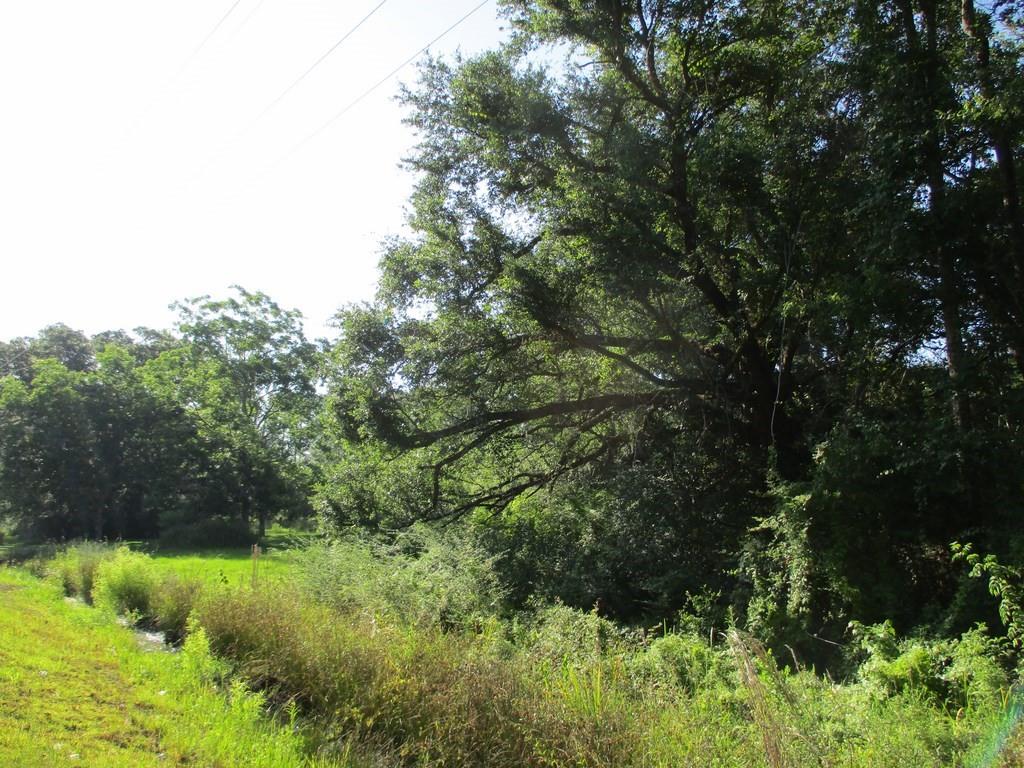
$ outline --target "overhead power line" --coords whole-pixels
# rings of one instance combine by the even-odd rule
[[[416,52],[406,59],[373,85],[340,110],[314,132],[310,134],[293,148],[285,157],[289,157],[317,137],[367,97],[390,80],[403,69],[428,50],[432,46],[454,30],[491,1],[483,0]]]
[[[218,20],[187,58],[178,68],[171,79],[160,88],[160,95],[151,96],[149,101],[134,122],[133,129],[137,131],[141,122],[153,109],[158,99],[179,81],[182,76],[217,32],[240,5],[243,0],[235,0],[227,10]],[[265,0],[260,0],[255,8],[251,11],[243,22],[243,26],[259,8]]]
[[[413,54],[404,60],[387,74],[350,102],[316,130],[296,144],[263,172],[259,174],[248,183],[254,183],[272,168],[276,167],[288,159],[317,137],[351,110],[439,41],[453,31],[492,0],[483,0],[427,43]],[[216,157],[195,175],[201,176],[209,166],[215,163],[217,158]],[[374,8],[366,18],[373,14],[378,8]],[[349,32],[350,35],[359,25]],[[365,18],[359,22],[361,26]],[[281,100],[283,94],[275,102]],[[246,132],[242,131],[240,135]]]
[[[235,0],[233,3],[207,34],[184,63],[175,76],[175,81],[199,55],[214,36],[240,4],[243,0]]]
[[[332,54],[339,49],[346,40],[353,34],[385,4],[388,0],[382,0],[339,39],[333,44],[320,56],[297,78],[288,86],[253,120],[253,125],[260,120],[273,109],[307,77],[315,70]]]
[[[236,34],[246,27],[249,22],[261,8],[265,1],[266,0],[259,0],[256,4],[242,20],[236,30]]]
[[[382,0],[320,56],[297,78],[288,86],[265,108],[247,125],[238,131],[234,138],[235,143],[246,135],[293,90],[348,39],[353,34],[385,4],[388,0]],[[223,145],[219,149],[200,171],[199,176],[211,165],[215,163],[227,150],[227,145]],[[264,0],[261,0],[244,21],[243,25],[262,4]]]

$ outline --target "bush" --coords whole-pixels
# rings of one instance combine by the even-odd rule
[[[1004,639],[991,638],[982,624],[952,640],[927,640],[915,638],[898,641],[890,623],[872,626],[854,625],[855,636],[865,655],[857,675],[873,694],[886,697],[908,692],[924,693],[936,703],[957,709],[983,706],[996,707],[1002,702],[1010,682],[1004,666],[1010,655],[1009,643]]]
[[[206,632],[194,618],[188,621],[186,630],[187,636],[181,648],[181,664],[184,677],[192,685],[198,687],[213,685],[222,681],[228,677],[228,667],[224,662],[216,658],[212,653]]]
[[[95,582],[100,565],[115,556],[116,548],[106,543],[88,541],[70,546],[60,552],[50,561],[48,573],[58,581],[66,595],[80,598],[89,603],[93,603]]]
[[[66,593],[86,595],[99,606],[130,618],[136,622],[149,623],[164,633],[169,643],[180,643],[186,635],[188,620],[203,588],[201,579],[171,573],[161,577],[154,562],[148,555],[131,551],[126,547],[86,544],[70,548],[51,561],[50,570],[63,583]]]
[[[1011,657],[1007,641],[990,637],[984,625],[978,625],[953,643],[948,666],[944,669],[943,677],[949,688],[949,697],[954,705],[968,709],[997,708],[1002,702],[1010,687],[1010,680],[1002,662]]]
[[[630,717],[612,680],[606,680],[598,667],[584,671],[560,670],[547,676],[525,655],[503,660],[488,654],[486,637],[441,631],[439,627],[401,626],[377,616],[350,612],[344,615],[281,586],[257,592],[249,589],[212,591],[201,600],[197,614],[214,653],[234,660],[241,675],[274,698],[295,700],[314,715],[330,717],[333,727],[344,733],[358,733],[371,743],[392,744],[410,764],[519,766],[542,765],[628,765]]]
[[[196,577],[185,577],[172,573],[165,576],[158,584],[153,594],[151,608],[154,622],[157,629],[163,632],[168,643],[179,645],[189,632],[189,619],[200,596],[203,585],[202,580]]]
[[[158,581],[156,570],[151,558],[144,554],[133,552],[126,547],[119,547],[113,558],[102,561],[97,571],[94,595],[96,604],[119,614],[127,615],[137,621],[143,621],[152,618],[151,608]]]
[[[501,610],[504,594],[494,569],[494,559],[467,538],[452,534],[440,535],[423,525],[416,525],[389,543],[351,538],[308,548],[299,558],[302,584],[318,601],[345,612],[364,610],[390,616],[402,622],[451,630],[478,627]]]
[[[712,647],[701,636],[685,633],[669,633],[653,640],[647,648],[632,657],[632,672],[638,679],[639,685],[646,687],[666,687],[692,696],[705,689],[725,680],[729,670],[728,660],[723,652]]]
[[[537,610],[535,614],[524,622],[523,628],[518,634],[517,643],[528,651],[535,660],[547,660],[560,665],[564,660],[576,666],[596,663],[606,656],[619,655],[626,652],[630,643],[625,633],[614,623],[599,616],[596,611],[585,612],[559,604]]]

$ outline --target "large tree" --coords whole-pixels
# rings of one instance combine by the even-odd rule
[[[304,337],[300,312],[282,309],[266,295],[236,288],[237,296],[218,301],[205,296],[176,305],[180,315],[178,327],[183,343],[178,349],[169,350],[147,364],[150,386],[168,402],[176,404],[196,427],[207,459],[217,468],[217,482],[227,485],[227,495],[245,522],[256,520],[261,537],[272,514],[305,508],[309,468],[306,458],[310,426],[319,403],[316,388],[317,347]]]
[[[141,371],[129,351],[114,344],[109,344],[90,361],[90,371],[71,370],[56,358],[44,358],[33,362],[28,383],[11,375],[0,379],[0,511],[24,532],[44,539],[152,537],[158,533],[158,515],[179,503],[183,481],[190,473],[189,447],[193,434],[172,408],[161,403],[144,385]]]
[[[396,245],[385,254],[379,306],[347,314],[345,332],[352,364],[376,376],[369,413],[382,433],[414,445],[443,445],[442,470],[466,452],[514,431],[560,445],[531,472],[513,474],[458,507],[480,503],[504,504],[519,492],[622,446],[637,429],[624,426],[650,412],[671,412],[674,430],[714,423],[762,464],[772,448],[784,473],[795,473],[806,457],[794,400],[796,367],[821,362],[821,345],[806,344],[815,302],[835,275],[857,274],[852,244],[836,252],[851,224],[832,214],[850,206],[858,182],[856,169],[844,167],[843,119],[823,56],[832,42],[827,21],[785,3],[756,9],[665,3],[640,4],[508,4],[523,35],[520,44],[452,68],[436,62],[425,70],[423,86],[409,96],[424,141],[412,163],[423,175],[414,199],[416,240]],[[520,50],[529,42],[570,42],[576,53],[559,79],[525,63]],[[437,497],[438,512],[452,507]]]
[[[844,571],[880,553],[896,582],[920,578],[919,562],[972,524],[955,510],[967,504],[991,517],[1002,495],[971,496],[970,446],[1012,447],[1019,429],[1015,334],[1017,191],[1020,43],[1007,16],[998,21],[968,3],[711,2],[547,0],[504,4],[518,34],[504,49],[454,64],[432,61],[406,99],[422,139],[410,165],[420,173],[410,221],[415,236],[386,247],[377,301],[342,313],[333,399],[338,430],[351,457],[403,453],[389,468],[409,505],[406,514],[433,517],[514,509],[539,493],[561,508],[587,508],[610,496],[617,510],[644,508],[619,535],[643,536],[649,561],[670,558],[686,571],[688,556],[725,574],[741,561],[758,589],[784,602],[807,574],[792,566],[794,551],[810,552],[834,599],[855,601]],[[864,513],[857,531],[881,524],[880,546],[844,549],[832,539],[852,511],[834,491],[849,450],[866,452],[877,477],[896,477],[895,515]],[[378,486],[326,495],[337,517],[357,516],[384,500]],[[1002,414],[969,420],[971,398],[998,404]],[[921,464],[903,454],[915,434],[922,444]],[[553,50],[570,52],[560,66],[550,65]],[[925,404],[917,421],[900,411]]]

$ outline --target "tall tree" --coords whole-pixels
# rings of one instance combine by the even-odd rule
[[[51,357],[34,363],[29,383],[12,376],[0,379],[0,502],[18,527],[38,537],[59,538],[89,537],[94,539],[156,536],[159,514],[178,503],[182,477],[188,474],[186,447],[190,437],[188,429],[170,408],[163,407],[145,387],[138,367],[128,351],[111,343],[97,356],[94,371],[73,371]]]
[[[419,87],[405,96],[422,141],[409,163],[420,175],[410,220],[415,237],[386,247],[377,301],[342,312],[333,397],[336,429],[349,455],[404,454],[393,466],[418,477],[392,486],[426,490],[406,513],[431,517],[520,509],[531,498],[586,510],[602,493],[618,533],[645,536],[647,563],[709,553],[700,567],[720,574],[748,570],[735,588],[843,626],[843,612],[880,598],[879,584],[858,578],[865,562],[885,563],[890,585],[916,583],[950,563],[939,552],[974,519],[995,524],[1009,482],[981,473],[995,450],[1020,455],[1020,375],[1013,372],[1013,196],[995,144],[1019,137],[1020,95],[1013,85],[1022,50],[1010,23],[983,25],[984,12],[959,3],[719,2],[521,0],[503,3],[518,33],[510,45],[467,61],[427,64]],[[871,467],[867,487],[894,494],[852,509],[844,479]],[[327,498],[342,518],[380,496],[379,487]],[[561,68],[539,66],[532,52],[542,47],[571,51]],[[856,540],[875,543],[847,547],[834,540],[854,520]],[[988,65],[977,56],[981,27],[990,31]],[[930,598],[921,590],[908,602],[908,617]],[[647,515],[622,515],[642,502]]]
[[[348,312],[344,326],[349,367],[370,382],[364,411],[380,434],[413,446],[440,445],[434,506],[440,514],[483,504],[499,508],[521,493],[630,446],[652,413],[673,414],[659,429],[726,435],[755,467],[766,467],[770,454],[784,476],[796,476],[809,459],[797,384],[828,363],[834,326],[810,327],[834,280],[857,276],[854,246],[842,236],[863,223],[835,217],[835,211],[851,207],[860,179],[845,161],[847,118],[836,106],[843,93],[832,83],[826,55],[834,40],[828,17],[794,3],[715,6],[683,3],[550,3],[508,3],[521,36],[518,44],[453,68],[435,62],[425,71],[422,89],[408,96],[424,141],[412,164],[424,175],[414,198],[417,241],[395,245],[385,256],[378,307]],[[527,435],[541,446],[528,469],[517,467],[479,493],[443,499],[439,483],[467,453],[509,435]],[[521,51],[531,42],[569,43],[577,53],[560,80],[526,64]]]
[[[305,339],[299,311],[282,309],[265,295],[236,288],[237,297],[215,301],[206,296],[176,305],[181,317],[177,326],[185,346],[162,354],[147,366],[151,384],[193,419],[212,456],[234,475],[235,499],[241,516],[247,521],[256,519],[261,537],[272,513],[304,505],[309,468],[305,459],[309,438],[309,427],[319,402],[315,386],[317,354],[316,346]]]

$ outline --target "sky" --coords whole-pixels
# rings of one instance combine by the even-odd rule
[[[283,307],[302,310],[310,337],[333,335],[327,321],[343,305],[372,298],[381,241],[402,232],[413,176],[398,167],[416,141],[395,98],[400,83],[414,84],[417,70],[412,64],[353,106],[356,99],[479,4],[480,0],[272,0],[90,0],[35,0],[0,4],[0,194],[0,340],[31,334],[59,321],[88,333],[141,326],[168,328],[174,321],[171,302],[202,295],[227,296],[233,283],[268,294]],[[470,54],[497,45],[506,33],[491,0],[429,49],[434,55]],[[321,56],[364,18],[362,25],[279,101],[274,101]]]

